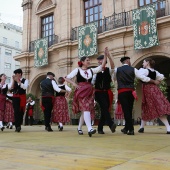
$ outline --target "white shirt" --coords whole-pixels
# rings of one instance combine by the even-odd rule
[[[146,76],[148,76],[149,72],[148,69],[152,71],[155,71],[156,73],[156,80],[161,81],[164,79],[164,75],[160,73],[152,68],[144,69],[145,68],[140,68],[139,70],[140,74],[142,74]]]
[[[65,85],[66,92],[67,91],[69,91],[70,92],[71,90],[72,89],[68,86],[64,84],[59,85],[57,86],[60,87],[64,85]]]
[[[84,70],[80,68],[75,68],[71,73],[66,76],[66,78],[72,79],[73,78],[77,75],[78,71],[78,69],[80,73],[83,78],[87,79],[87,80],[92,78],[92,73],[93,71],[93,74],[97,74],[97,73],[102,71],[102,66],[101,65],[99,66],[98,67],[85,70]],[[92,70],[92,72],[90,71]]]
[[[20,87],[24,89],[25,91],[27,89],[29,84],[28,79],[27,80],[26,78],[24,83],[21,83]],[[21,82],[23,78],[21,78],[20,80]],[[18,84],[19,86],[19,83]]]
[[[149,82],[151,79],[145,75],[140,72],[140,71],[135,68],[134,67],[135,76],[138,80],[139,79],[144,82]],[[117,72],[117,68],[115,68],[115,75]],[[125,64],[123,65],[127,65],[129,64]]]
[[[61,90],[58,86],[54,80],[50,81],[52,82],[53,89],[58,92],[62,91]],[[46,77],[49,79],[50,79],[48,76]]]
[[[34,99],[32,102],[28,102],[26,105],[30,104],[31,105],[33,106],[35,103]]]

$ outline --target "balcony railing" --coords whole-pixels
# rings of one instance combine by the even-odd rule
[[[58,36],[53,34],[54,35],[47,36],[48,42],[48,47],[52,46],[53,45],[58,43]],[[34,50],[35,41],[31,41],[29,47],[29,52],[33,52]]]
[[[119,13],[117,14],[113,14],[112,16],[106,17],[103,19],[96,21],[98,26],[98,34],[103,33],[103,32],[111,30],[125,26],[129,26],[132,25],[132,11],[128,11],[126,12]],[[166,2],[165,0],[161,0],[163,1],[156,2],[156,10],[157,8],[156,14],[157,18],[162,17],[166,15],[170,15],[168,13],[166,14],[165,12]],[[71,36],[71,40],[73,41],[78,39],[78,27],[74,27],[76,28],[72,28]]]

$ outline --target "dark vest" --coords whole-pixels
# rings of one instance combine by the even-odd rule
[[[6,85],[6,87],[2,89],[1,87],[0,89],[0,94],[6,95],[8,90],[8,85]]]
[[[118,89],[125,88],[134,88],[134,87],[135,71],[133,67],[126,65],[125,64],[124,66],[117,68],[116,78],[117,76]]]
[[[93,78],[89,79],[88,80],[81,76],[79,69],[78,68],[78,72],[76,78],[77,76],[77,83],[84,82],[90,82],[91,84],[92,79]],[[93,73],[91,69],[90,69],[92,73],[92,77],[93,77]]]
[[[16,94],[26,94],[26,90],[20,87],[20,85],[18,85],[18,84],[15,80],[14,85],[13,93]],[[21,81],[22,84],[23,82],[23,85],[26,79],[23,78]]]
[[[42,92],[42,96],[54,96],[54,90],[52,84],[52,80],[48,78],[44,79],[40,84],[40,85]]]
[[[112,80],[111,81],[111,77],[110,73],[109,68],[107,68],[103,71],[105,72],[101,72],[97,73],[96,77],[95,88],[96,89],[102,90],[106,90],[110,89],[110,84]]]
[[[149,73],[147,77],[151,78],[152,80],[156,80],[156,71],[152,71],[149,69],[148,68]]]
[[[60,93],[56,92],[56,97],[59,96],[65,96],[65,93]],[[62,89],[65,90],[67,89],[65,89],[65,85],[58,87]]]

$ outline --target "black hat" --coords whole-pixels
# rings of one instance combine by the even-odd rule
[[[124,62],[126,60],[131,58],[129,57],[125,56],[121,58],[120,61],[120,62]]]
[[[53,75],[51,76],[55,77],[55,74],[51,72],[48,72],[47,75]]]
[[[101,55],[97,57],[97,60],[101,60],[104,59],[104,55]]]
[[[14,74],[21,73],[22,75],[22,70],[20,69],[16,69],[15,71],[14,69]]]

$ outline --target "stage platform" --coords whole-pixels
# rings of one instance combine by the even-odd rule
[[[77,126],[68,125],[64,126],[64,130],[62,132],[58,131],[57,125],[52,125],[53,132],[48,132],[44,130],[44,126],[22,126],[22,130],[20,133],[14,132],[14,129],[4,129],[4,132],[0,131],[0,166],[1,170],[170,170],[170,135],[166,135],[166,130],[164,126],[145,126],[145,133],[141,134],[138,133],[139,126],[135,126],[135,136],[129,136],[121,133],[120,131],[122,127],[118,126],[115,133],[111,133],[107,126],[104,127],[105,135],[95,134],[91,138],[88,136],[86,126],[83,126],[84,135],[78,135],[77,130]]]

